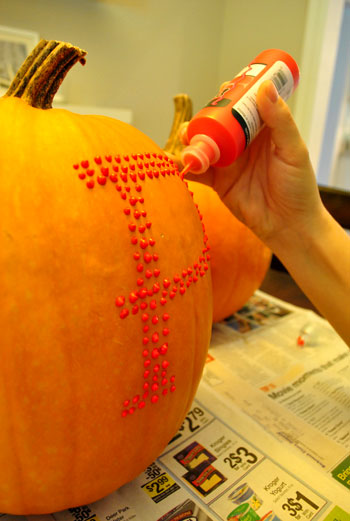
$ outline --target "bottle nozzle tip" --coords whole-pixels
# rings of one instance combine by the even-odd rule
[[[189,171],[199,174],[205,172],[211,164],[215,164],[220,158],[220,152],[219,148],[213,139],[208,136],[199,134],[201,135],[194,135],[190,142],[190,145],[185,148],[182,153],[182,160],[185,165],[190,164]]]

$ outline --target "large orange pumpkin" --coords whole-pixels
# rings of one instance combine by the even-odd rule
[[[213,322],[222,320],[242,307],[253,293],[261,284],[271,263],[271,251],[242,223],[230,212],[220,199],[218,195],[211,187],[195,181],[188,181],[189,188],[193,193],[194,200],[199,206],[205,226],[211,250],[211,260],[210,264],[212,277],[213,305]]]
[[[27,514],[51,512],[95,501],[132,479],[156,458],[178,429],[193,399],[201,374],[210,337],[211,321],[211,287],[206,240],[198,213],[191,196],[177,168],[150,139],[129,125],[101,116],[82,116],[50,107],[53,95],[67,70],[77,60],[83,61],[85,53],[67,44],[42,41],[20,71],[7,95],[0,100],[1,129],[0,138],[0,285],[1,291],[0,340],[0,512]]]

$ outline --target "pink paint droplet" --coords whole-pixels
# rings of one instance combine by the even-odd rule
[[[98,176],[97,179],[98,184],[101,185],[105,185],[106,183],[106,177]]]
[[[153,343],[157,343],[159,340],[159,335],[156,331],[155,333],[153,333],[152,337],[152,341]]]
[[[134,292],[131,292],[129,296],[129,300],[131,303],[135,303],[138,299],[138,295]]]
[[[160,268],[153,268],[152,262],[158,262],[160,255],[149,251],[156,243],[155,237],[147,237],[147,230],[151,229],[152,221],[146,220],[147,212],[143,205],[144,197],[139,193],[143,191],[143,182],[148,178],[154,182],[167,182],[167,176],[176,175],[185,183],[173,161],[161,153],[155,153],[115,155],[114,159],[116,164],[112,164],[112,155],[103,155],[108,167],[98,155],[94,159],[94,163],[99,166],[96,177],[93,179],[95,171],[90,167],[87,159],[72,165],[80,179],[84,179],[87,187],[92,188],[97,184],[104,187],[108,179],[113,182],[123,201],[128,201],[128,206],[121,209],[128,218],[132,213],[134,222],[125,223],[131,233],[129,238],[132,245],[137,246],[130,255],[135,262],[136,271],[144,275],[136,280],[137,289],[127,292],[127,300],[132,306],[129,310],[125,305],[125,297],[121,295],[115,299],[115,304],[120,310],[120,318],[125,318],[131,314],[135,315],[140,312],[141,318],[137,317],[138,323],[143,332],[141,353],[144,367],[143,372],[144,379],[152,379],[151,383],[144,381],[142,392],[125,401],[122,417],[132,415],[135,411],[144,407],[147,399],[155,404],[159,399],[159,394],[155,394],[161,384],[163,388],[160,396],[175,391],[175,376],[168,377],[169,360],[164,359],[169,349],[168,342],[160,343],[160,335],[169,336],[170,330],[166,327],[161,328],[161,333],[154,330],[160,320],[167,322],[170,318],[169,313],[153,314],[158,305],[167,306],[169,298],[173,299],[178,294],[183,295],[187,289],[209,270],[208,264],[210,257],[203,222],[197,204],[196,206],[203,230],[203,247],[196,263],[191,266],[179,266],[178,273],[168,273],[162,281],[151,283],[151,278],[160,276]],[[161,298],[154,298],[159,291]],[[155,363],[158,358],[162,363]]]
[[[160,353],[163,355],[165,355],[167,353],[168,349],[168,344],[166,343],[162,345],[160,349]],[[169,365],[169,362],[166,361],[162,363],[162,367],[165,368]],[[168,365],[164,365],[165,362]]]
[[[120,314],[120,318],[123,319],[125,319],[129,314],[129,310],[125,308],[122,310],[121,310]]]
[[[115,301],[115,305],[120,307],[124,305],[125,301],[125,297],[124,296],[120,296],[118,297],[117,297]]]
[[[147,297],[147,289],[145,288],[141,288],[143,289],[140,289],[138,293],[140,298],[143,299]]]

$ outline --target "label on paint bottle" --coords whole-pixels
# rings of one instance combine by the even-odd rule
[[[256,98],[257,92],[261,84],[267,80],[271,80],[274,84],[280,96],[285,100],[291,95],[294,87],[293,75],[287,65],[281,61],[276,61],[252,86],[239,100],[232,108],[232,114],[242,127],[246,137],[246,147],[254,139],[260,130],[263,123],[257,109]],[[251,64],[251,71],[242,71],[247,76],[253,76],[259,74],[264,64]],[[254,71],[254,65],[258,66]]]

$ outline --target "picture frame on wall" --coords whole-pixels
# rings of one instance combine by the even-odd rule
[[[8,88],[17,71],[27,56],[39,41],[39,34],[35,32],[8,27],[0,25],[0,95],[4,94]]]

